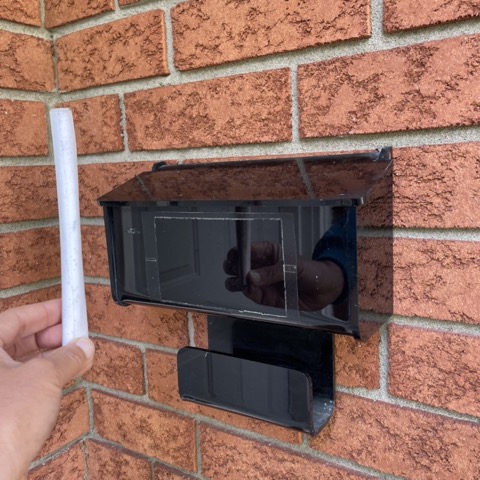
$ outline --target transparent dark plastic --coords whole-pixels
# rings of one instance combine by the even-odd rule
[[[177,354],[180,398],[255,417],[316,435],[332,415],[334,402],[334,373],[333,332],[366,339],[382,325],[376,319],[360,321],[358,312],[357,211],[389,176],[391,169],[391,149],[367,153],[242,162],[202,163],[183,165],[156,164],[152,172],[142,173],[98,199],[104,210],[112,295],[116,302],[125,306],[134,303],[208,313],[208,349],[185,347]],[[386,303],[389,281],[379,286],[373,283],[372,291],[381,292]],[[375,274],[375,260],[371,266],[373,280],[380,281],[389,276]],[[388,256],[388,244],[382,244],[384,256]]]

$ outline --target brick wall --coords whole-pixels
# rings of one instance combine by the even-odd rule
[[[480,3],[476,0],[330,0],[278,0],[95,0],[3,0],[0,10],[0,308],[59,296],[58,230],[54,174],[45,112],[57,104],[73,108],[78,136],[84,252],[90,327],[98,349],[95,366],[83,379],[67,386],[58,425],[31,469],[30,479],[349,479],[372,478],[393,479],[472,480],[480,478],[480,220],[478,214],[480,183]],[[184,161],[368,149],[388,145],[395,147],[393,316],[370,298],[361,299],[366,319],[390,318],[389,324],[365,344],[345,337],[337,337],[337,407],[332,422],[315,438],[255,420],[180,401],[177,395],[175,353],[182,345],[206,345],[205,317],[188,313],[143,307],[118,308],[110,298],[102,219],[95,198],[159,160]],[[368,210],[361,211],[363,261],[375,262],[375,249],[382,247],[384,231],[370,221]]]

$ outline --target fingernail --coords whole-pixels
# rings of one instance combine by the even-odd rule
[[[89,358],[93,357],[95,351],[95,347],[92,341],[88,338],[79,338],[75,343],[84,353],[87,358]]]

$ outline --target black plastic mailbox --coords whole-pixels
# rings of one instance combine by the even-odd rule
[[[259,418],[316,434],[331,417],[334,402],[333,347],[332,332],[367,338],[372,332],[372,326],[358,320],[356,208],[367,201],[372,190],[388,177],[391,165],[391,148],[378,151],[358,154],[259,161],[197,164],[174,166],[156,164],[152,172],[142,173],[99,199],[104,209],[108,254],[113,298],[121,305],[137,303],[208,313],[209,350],[187,347],[178,352],[179,391],[182,398]]]

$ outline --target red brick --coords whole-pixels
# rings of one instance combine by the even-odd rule
[[[480,366],[478,360],[478,353],[480,349],[480,338],[466,335],[457,335],[444,332],[437,332],[414,328],[391,325],[389,331],[389,392],[393,395],[431,405],[472,415],[480,416]]]
[[[45,0],[45,27],[49,29],[55,27],[93,16],[106,12],[115,10],[114,0],[96,0],[93,2],[90,0],[74,0],[66,3],[61,0]]]
[[[289,69],[277,70],[222,78],[137,92],[125,95],[127,114],[127,127],[130,150],[146,150],[169,149],[249,143],[279,142],[291,140],[291,102]]]
[[[77,442],[77,444],[53,459],[31,470],[28,476],[28,480],[56,480],[60,479],[77,480],[84,480],[86,472],[81,444]]]
[[[377,333],[366,342],[354,340],[353,338],[340,335],[335,335],[335,359],[336,383],[346,387],[361,387],[369,389],[375,389],[379,388],[379,337]]]
[[[123,400],[93,390],[92,395],[94,406],[94,415],[96,430],[103,437],[116,442],[129,449],[151,457],[158,458],[174,466],[191,471],[195,470],[196,466],[195,427],[194,421],[175,414],[155,409],[141,404]]]
[[[44,445],[38,456],[39,458],[51,453],[59,449],[89,432],[89,417],[88,406],[85,391],[84,389],[79,389],[63,397],[57,422],[54,429]]]
[[[479,223],[477,193],[480,188],[480,177],[478,169],[480,162],[480,143],[461,143],[454,144],[408,148],[397,148],[393,150],[394,160],[393,206],[388,205],[391,200],[386,192],[360,209],[360,225],[391,226],[392,223],[385,211],[385,207],[393,210],[393,225],[398,227],[415,228],[479,228]]]
[[[118,0],[119,2],[119,6],[121,7],[131,5],[137,3],[138,3],[142,0]]]
[[[39,228],[39,229],[8,233],[0,235],[0,288],[9,288],[23,284],[36,282],[42,280],[51,279],[60,276],[60,265],[59,236],[57,228]]]
[[[156,464],[154,468],[154,473],[152,479],[155,480],[194,480],[196,477],[191,476],[162,465]]]
[[[169,74],[166,59],[164,16],[163,10],[157,10],[123,19],[103,25],[85,29],[59,38],[56,43],[58,58],[58,77],[60,90],[67,91],[149,77]]]
[[[393,306],[394,313],[407,316],[415,316],[473,324],[480,323],[480,305],[477,294],[478,288],[478,273],[480,265],[480,244],[475,242],[422,240],[408,239],[395,239],[393,246],[393,283],[394,287]],[[359,287],[361,308],[391,314],[391,305],[392,263],[382,251],[388,251],[390,240],[378,238],[361,238],[359,258]]]
[[[54,78],[53,61],[52,42],[28,35],[18,34],[0,30],[0,87],[7,88],[44,92],[53,90],[54,84]]]
[[[478,443],[480,428],[478,424],[456,421],[445,417],[343,394],[338,394],[333,418],[319,436],[310,440],[312,447],[326,453],[353,461],[361,465],[404,478],[428,480],[450,480],[454,479],[475,480],[480,472],[480,459]]]
[[[134,456],[117,447],[110,446],[94,441],[87,441],[87,454],[88,476],[88,480],[115,480],[120,479],[151,480],[150,464],[149,461],[138,456]]]
[[[98,285],[86,285],[86,291],[90,329],[95,332],[117,337],[173,348],[180,348],[188,344],[188,330],[186,313],[162,308],[134,305],[126,307],[116,305],[112,300],[110,288]]]
[[[2,208],[0,212],[0,223],[17,222],[28,220],[54,218],[58,215],[56,194],[55,173],[53,166],[20,166],[16,167],[4,167],[0,168],[0,184],[2,188]]]
[[[277,426],[269,423],[217,409],[207,407],[194,403],[181,400],[178,393],[178,381],[176,365],[176,356],[156,351],[147,351],[147,366],[149,390],[149,397],[153,400],[178,410],[204,415],[233,426],[247,430],[253,431],[262,435],[278,439],[286,442],[298,444],[301,443],[301,434],[297,431]]]
[[[389,33],[451,22],[478,17],[480,16],[480,9],[477,0],[432,0],[428,2],[417,2],[413,0],[384,0],[384,30]]]
[[[113,389],[125,391],[132,394],[141,395],[145,393],[144,383],[143,360],[142,353],[138,348],[98,338],[94,340],[96,348],[95,355],[95,361],[91,370],[83,376],[84,380],[98,384]]]
[[[40,4],[39,0],[3,0],[0,6],[0,19],[7,20],[28,25],[39,26],[41,25],[40,9]]]
[[[234,480],[239,479],[260,480],[297,479],[327,479],[331,480],[358,479],[370,478],[304,455],[299,454],[263,443],[244,438],[202,425],[201,432],[202,469],[205,476],[213,480]]]
[[[14,101],[9,100],[0,100],[0,157],[11,156],[39,156],[48,154],[48,139],[45,106],[43,103],[37,102]]]
[[[399,239],[394,242],[394,282],[395,286],[394,309],[397,314],[441,319],[476,324],[480,323],[480,304],[477,293],[478,289],[480,261],[480,243]]]
[[[60,298],[61,294],[60,289],[61,291],[60,285],[44,288],[23,294],[17,295],[3,299],[0,299],[0,311],[24,305],[41,302],[52,299]]]
[[[194,338],[195,346],[201,348],[208,348],[208,334],[207,315],[198,313],[192,313],[194,329]]]
[[[106,247],[106,242],[105,231],[103,227],[91,226],[84,226],[81,228],[83,255],[84,272],[86,276],[94,276],[98,277],[109,278],[108,261]]]
[[[108,192],[115,187],[134,177],[135,175],[145,171],[151,171],[153,164],[152,162],[133,162],[129,163],[116,163],[92,164],[79,166],[79,179],[81,215],[87,217],[99,217],[103,216],[103,209],[98,205],[97,200],[100,196]]]
[[[109,95],[107,96],[95,97],[61,104],[62,107],[71,108],[73,113],[75,128],[77,148],[78,154],[87,154],[123,151],[123,144],[121,124],[121,112],[119,103],[119,99],[117,95]]]
[[[234,2],[227,0],[190,0],[175,7],[172,12],[172,22],[175,50],[175,64],[178,69],[185,70],[219,64],[237,60],[284,52],[350,39],[367,38],[370,34],[370,7],[368,1],[349,2],[345,0],[332,0],[328,5],[320,3],[315,0],[294,0],[273,4],[267,0],[253,0],[246,2]]]
[[[432,42],[390,50],[341,58],[299,67],[298,76],[299,91],[300,135],[304,138],[387,132],[461,126],[477,125],[480,121],[480,84],[477,79],[478,51],[480,47],[480,35],[473,35]]]

